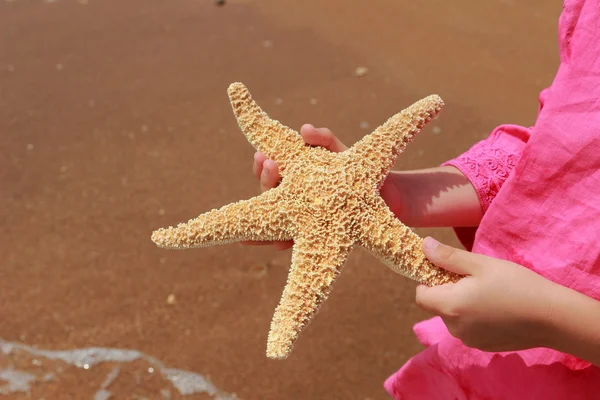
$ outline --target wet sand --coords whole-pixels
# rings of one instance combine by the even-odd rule
[[[6,0],[0,3],[0,246],[0,338],[4,339],[0,370],[27,371],[37,377],[28,384],[32,398],[88,398],[102,389],[119,398],[181,396],[172,381],[147,371],[155,364],[199,374],[219,389],[243,399],[385,399],[382,381],[420,348],[410,329],[415,322],[428,316],[413,305],[414,284],[398,276],[363,251],[354,252],[328,300],[286,361],[267,360],[264,354],[270,321],[285,282],[290,253],[262,247],[229,246],[178,252],[157,249],[150,241],[151,230],[191,218],[209,209],[259,193],[251,173],[252,149],[236,126],[225,91],[231,81],[244,81],[268,114],[297,129],[305,122],[330,128],[350,145],[398,110],[429,93],[439,93],[448,104],[441,117],[423,131],[400,158],[397,169],[431,167],[462,152],[500,123],[532,124],[536,114],[538,92],[551,83],[557,65],[556,28],[561,2],[466,1],[377,2],[317,1],[229,1],[220,8],[211,1],[103,0]],[[33,349],[64,351],[91,347],[136,350],[145,355],[135,360],[84,367],[37,355]],[[450,230],[420,230],[452,244],[458,244]],[[353,74],[357,66],[368,67],[368,75],[358,78]],[[26,392],[15,390],[5,398],[27,398]],[[197,393],[184,398],[215,398],[208,393]],[[114,367],[121,371],[106,386]]]

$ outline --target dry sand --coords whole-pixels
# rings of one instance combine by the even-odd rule
[[[462,152],[500,123],[531,124],[536,116],[538,91],[550,84],[557,65],[556,27],[560,1],[391,1],[228,1],[222,8],[207,0],[11,0],[2,0],[0,7],[0,334],[0,378],[14,384],[1,386],[9,398],[25,398],[28,389],[33,398],[87,398],[112,394],[114,398],[179,397],[178,387],[157,369],[170,367],[197,373],[195,383],[205,377],[222,390],[244,399],[385,399],[382,381],[420,348],[410,331],[413,323],[427,316],[413,305],[414,285],[362,252],[354,253],[332,294],[287,361],[269,361],[264,354],[269,323],[285,282],[290,252],[236,246],[175,252],[157,249],[149,240],[152,229],[187,219],[216,206],[256,195],[258,188],[250,169],[253,151],[238,129],[225,92],[230,81],[242,80],[269,114],[296,128],[306,122],[330,127],[349,145],[403,107],[430,93],[439,93],[447,104],[445,111],[409,147],[396,168],[430,167]],[[130,349],[144,353],[130,360],[114,360],[96,365],[71,365],[80,353],[59,352],[90,347]],[[450,230],[419,230],[451,243],[457,244]],[[356,67],[367,67],[366,76],[355,77]],[[198,393],[188,398],[214,398]],[[60,353],[40,353],[34,347]]]

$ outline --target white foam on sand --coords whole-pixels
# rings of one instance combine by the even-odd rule
[[[165,379],[171,382],[174,388],[183,396],[204,393],[210,395],[216,400],[237,400],[237,395],[226,393],[215,387],[209,379],[197,373],[167,367],[157,359],[136,350],[94,347],[69,350],[43,350],[20,343],[10,342],[0,339],[0,355],[9,356],[15,352],[24,353],[33,357],[32,364],[37,365],[43,365],[39,359],[58,360],[70,365],[87,370],[101,363],[125,364],[139,360],[143,360],[152,366],[147,369],[160,374]],[[58,366],[55,371],[47,371],[40,377],[12,366],[7,368],[0,367],[0,395],[7,395],[13,393],[29,393],[33,383],[53,380],[64,371]],[[108,374],[96,393],[93,400],[107,400],[111,398],[113,393],[108,390],[110,385],[117,379],[120,373],[120,369],[117,365]],[[168,390],[162,390],[160,394],[163,399],[168,399],[172,396]]]

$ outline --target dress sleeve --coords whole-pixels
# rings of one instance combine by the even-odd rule
[[[498,192],[514,168],[520,157],[521,153],[531,134],[531,129],[515,125],[501,125],[492,131],[488,137],[472,146],[469,150],[457,157],[442,164],[445,166],[449,165],[459,169],[469,180],[477,192],[483,213],[485,213]]]

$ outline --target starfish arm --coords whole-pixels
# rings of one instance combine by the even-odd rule
[[[278,203],[281,199],[281,190],[273,189],[259,196],[246,200],[230,204],[203,214],[185,223],[181,223],[174,227],[162,228],[152,233],[152,240],[158,247],[176,249],[184,249],[222,244],[245,240],[269,241],[284,240],[290,240],[291,236],[286,229],[288,223],[286,214],[278,208]]]
[[[432,119],[437,115],[444,105],[442,99],[436,95],[432,95],[420,100],[389,119],[372,133],[366,136],[348,150],[349,156],[352,160],[370,171],[369,181],[380,187],[389,171],[393,166],[397,157],[418,132]]]
[[[432,264],[425,256],[422,250],[422,239],[409,228],[400,222],[387,207],[383,200],[378,200],[378,205],[374,208],[372,213],[366,214],[359,225],[359,244],[391,268],[393,271],[427,286],[433,286],[458,281],[462,276],[447,271]]]
[[[273,317],[267,343],[267,357],[274,359],[284,359],[288,357],[301,331],[307,326],[322,304],[329,296],[332,286],[348,256],[351,246],[343,243],[334,244],[326,242],[325,237],[330,238],[337,235],[322,236],[313,235],[296,238],[292,256],[292,263],[280,303],[276,309]]]
[[[253,99],[247,88],[241,83],[234,83],[229,86],[228,91],[232,108],[241,129],[251,144],[259,151],[263,153],[270,159],[277,163],[281,174],[285,175],[286,168],[292,160],[298,157],[307,147],[301,137],[297,132],[275,120],[271,119],[256,103]]]

